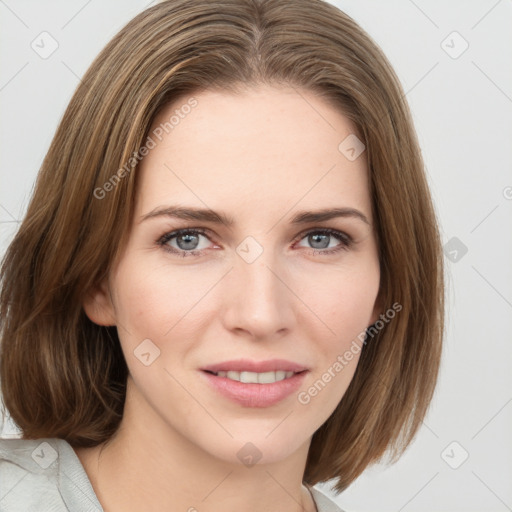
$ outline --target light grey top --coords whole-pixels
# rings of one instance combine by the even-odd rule
[[[83,466],[73,449],[65,440],[54,438],[32,440],[14,439],[0,439],[0,512],[104,512],[96,496]],[[319,512],[343,512],[336,504],[321,492],[313,487],[311,491]]]

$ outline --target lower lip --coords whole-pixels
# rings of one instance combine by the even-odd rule
[[[247,407],[261,408],[275,405],[299,389],[303,381],[307,371],[295,374],[291,377],[274,383],[263,384],[249,383],[244,383],[230,379],[226,377],[220,377],[205,371],[201,371],[204,376],[208,379],[209,384],[224,396],[241,405]]]

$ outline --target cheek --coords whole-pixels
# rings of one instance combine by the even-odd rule
[[[120,332],[123,344],[127,349],[147,338],[151,339],[156,345],[163,349],[168,341],[179,334],[180,339],[189,337],[187,331],[197,329],[197,314],[203,310],[207,301],[202,301],[218,277],[191,267],[154,262],[147,258],[133,254],[129,257],[124,259],[116,271],[114,288],[116,292],[114,300],[116,307],[116,315],[119,325],[124,332]]]
[[[316,329],[310,328],[309,338],[315,345],[315,356],[314,372],[304,386],[298,396],[298,403],[313,406],[315,411],[315,418],[325,421],[342,399],[355,373],[364,343],[366,329],[370,324],[379,287],[380,275],[378,265],[363,265],[357,270],[353,267],[335,272],[328,272],[323,276],[317,275],[315,291],[307,297],[315,307],[311,307],[318,315],[322,322],[315,318],[308,325],[316,325]]]
[[[316,324],[329,334],[317,338],[327,347],[339,347],[350,342],[370,325],[379,288],[380,276],[378,263],[368,258],[366,262],[361,258],[360,265],[341,265],[335,268],[331,267],[320,270],[308,276],[307,280],[301,278],[301,298],[311,311],[310,318],[317,316]]]
[[[367,279],[366,275],[365,278],[357,280],[353,279],[347,280],[342,283],[342,289],[331,290],[330,298],[331,300],[330,318],[336,332],[342,335],[344,339],[349,338],[351,339],[359,334],[361,330],[365,330],[371,322],[371,318],[373,312],[378,291],[378,277],[374,280]]]
[[[172,372],[174,360],[180,358],[190,348],[188,343],[172,343],[177,340],[189,340],[188,331],[195,323],[182,320],[192,316],[191,308],[200,298],[200,280],[196,275],[194,283],[190,279],[192,272],[187,275],[159,262],[152,262],[134,252],[123,259],[114,276],[112,289],[116,290],[114,300],[120,341],[131,375],[139,390],[146,394],[146,399],[150,401],[163,398],[155,390],[170,389],[174,382],[165,369]]]

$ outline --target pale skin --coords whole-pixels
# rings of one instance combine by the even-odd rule
[[[193,95],[199,103],[140,163],[136,206],[128,244],[106,281],[92,291],[82,305],[91,320],[101,325],[116,325],[129,370],[126,405],[120,429],[108,444],[76,451],[106,512],[164,511],[217,512],[223,511],[280,512],[315,511],[315,505],[302,481],[312,435],[332,414],[352,379],[359,357],[358,353],[307,405],[299,402],[295,393],[273,406],[261,408],[244,407],[220,395],[205,382],[200,373],[201,366],[239,358],[262,360],[281,358],[307,365],[309,371],[299,391],[307,391],[383,310],[377,304],[380,273],[365,157],[349,161],[337,147],[356,128],[340,111],[310,92],[286,87],[259,86],[240,94],[206,91]],[[170,206],[204,208],[223,213],[234,221],[232,226],[210,221],[186,220],[160,215],[140,221],[147,213]],[[316,211],[327,208],[351,208],[365,216],[349,215],[303,224],[290,222],[299,211]],[[146,367],[133,352],[147,338],[160,350],[160,356]],[[248,468],[236,455],[248,441],[258,448],[262,456],[258,463]],[[264,251],[249,264],[236,250],[250,236]],[[183,228],[200,229],[206,234],[190,234],[178,245],[178,236],[158,244],[164,235]],[[165,108],[152,126],[169,119],[175,109],[186,102],[187,98]],[[348,247],[332,235],[317,232],[328,228],[350,236],[354,242]],[[194,245],[199,254],[184,254]],[[167,246],[182,254],[165,251]]]

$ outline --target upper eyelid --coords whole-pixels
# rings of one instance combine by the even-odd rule
[[[327,234],[338,234],[343,236],[351,240],[354,238],[342,230],[329,227],[320,227],[318,228],[309,228],[304,230],[297,234],[294,240],[300,239],[307,235],[311,233],[322,232],[327,232]]]

